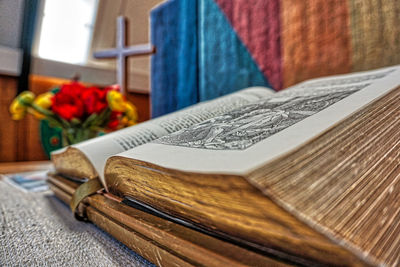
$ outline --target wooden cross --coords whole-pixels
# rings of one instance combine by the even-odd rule
[[[128,71],[127,64],[127,57],[132,56],[136,56],[153,54],[155,51],[155,47],[150,44],[143,44],[131,46],[127,47],[127,19],[123,16],[119,16],[117,19],[116,44],[116,48],[100,51],[94,53],[94,57],[98,59],[103,58],[117,58],[117,82],[120,87],[121,92],[126,95],[127,89],[127,77]]]

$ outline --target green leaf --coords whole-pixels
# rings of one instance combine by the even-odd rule
[[[98,114],[94,113],[90,115],[85,121],[82,126],[83,128],[87,128],[90,124],[98,118]]]
[[[47,109],[45,109],[39,106],[34,103],[33,102],[30,106],[35,110],[40,113],[44,114],[46,116],[50,116],[55,114],[51,111]]]
[[[74,126],[79,126],[81,124],[81,120],[80,120],[77,118],[72,118],[71,120],[71,124]]]

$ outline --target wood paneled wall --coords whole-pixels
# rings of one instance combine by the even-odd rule
[[[17,141],[20,139],[17,133],[24,132],[24,122],[16,122],[12,121],[10,116],[8,110],[9,105],[14,97],[15,97],[17,85],[17,79],[12,77],[0,76],[0,161],[15,161],[22,157],[20,155],[22,152],[17,145]]]
[[[17,77],[0,76],[0,162],[25,161],[42,160],[47,158],[41,145],[38,126],[39,122],[31,116],[27,116],[24,120],[16,122],[11,119],[8,109],[11,102],[16,95],[17,87]],[[68,80],[31,75],[30,80],[30,88],[36,95],[47,91],[63,83],[68,82]],[[139,121],[143,121],[148,120],[150,116],[149,99],[149,95],[145,93],[138,93],[132,92],[128,95],[128,99],[136,105],[139,115]]]

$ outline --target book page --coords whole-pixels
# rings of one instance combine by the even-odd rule
[[[103,175],[105,162],[108,157],[146,143],[168,134],[208,119],[212,117],[220,115],[234,109],[270,96],[275,93],[272,89],[261,87],[252,87],[214,100],[206,101],[167,115],[127,128],[99,137],[71,146],[81,150],[94,166],[98,173],[103,184],[105,184]],[[62,149],[52,153],[62,153],[66,149]]]
[[[117,155],[149,162],[163,167],[191,172],[244,175],[272,160],[292,150],[326,130],[368,104],[389,92],[400,84],[400,66],[396,66],[373,71],[316,79],[299,84],[265,99],[244,106],[161,138],[150,143]]]

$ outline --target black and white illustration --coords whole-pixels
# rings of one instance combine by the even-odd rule
[[[370,84],[359,84],[332,88],[324,88],[316,90],[309,90],[308,93],[303,95],[286,93],[278,94],[273,97],[256,102],[208,120],[159,139],[153,142],[162,144],[195,148],[219,150],[242,150],[247,148],[320,111],[350,95],[368,86]]]

